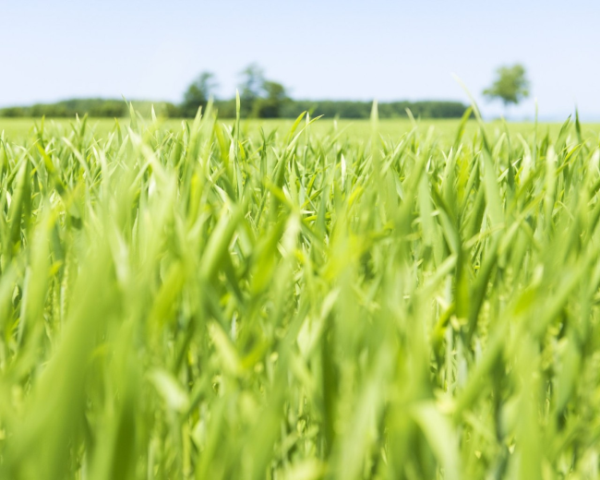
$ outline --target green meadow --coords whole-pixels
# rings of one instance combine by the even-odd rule
[[[600,127],[569,120],[562,125],[464,121],[378,120],[376,109],[370,122],[299,118],[295,121],[218,120],[210,110],[188,122],[137,117],[125,120],[0,120],[0,426],[0,479],[139,479],[407,479],[591,479],[600,476]]]
[[[322,118],[312,126],[311,132],[316,135],[328,134],[335,130],[355,140],[366,141],[371,140],[371,124],[370,120],[330,119]],[[506,132],[527,137],[537,131],[538,137],[547,133],[555,137],[560,131],[562,123],[540,123],[536,126],[533,122],[511,122],[505,123],[499,120],[487,122],[487,128],[491,134],[496,135]],[[0,118],[0,132],[4,131],[6,136],[14,141],[24,142],[31,137],[36,125],[40,126],[41,118]],[[436,139],[451,143],[461,122],[454,119],[416,119],[420,131],[424,134],[431,132]],[[262,128],[267,134],[275,130],[283,134],[290,129],[295,121],[282,119],[249,119],[241,122],[241,131],[252,136],[259,133]],[[384,138],[394,141],[414,128],[414,123],[408,119],[385,119],[379,121],[379,132]],[[95,136],[105,138],[115,127],[115,119],[91,118],[87,122],[87,127]],[[163,130],[180,130],[182,122],[191,123],[190,120],[164,119],[157,122]],[[59,119],[46,119],[45,123],[51,127],[67,129],[73,124],[73,120],[61,118]],[[583,124],[583,134],[587,137],[600,136],[600,124]],[[466,137],[470,137],[479,130],[477,121],[469,120],[466,124]],[[129,125],[129,119],[125,118],[117,120],[124,129]],[[230,127],[234,124],[234,120],[223,120],[222,123]]]

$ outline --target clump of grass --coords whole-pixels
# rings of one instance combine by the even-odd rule
[[[30,140],[20,145],[0,137],[0,477],[9,479],[231,479],[246,479],[596,478],[599,465],[600,353],[597,292],[600,285],[599,140],[568,120],[555,138],[534,130],[529,138],[504,132],[487,133],[483,124],[474,136],[463,137],[468,112],[452,143],[418,126],[392,140],[378,134],[375,110],[371,142],[364,143],[335,129],[315,136],[309,117],[301,116],[289,131],[248,136],[239,119],[232,126],[219,123],[210,110],[178,129],[161,129],[160,120],[135,119],[128,128],[117,123],[109,136],[96,137],[83,118],[67,129],[39,124]]]

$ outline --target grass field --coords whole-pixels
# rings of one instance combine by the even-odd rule
[[[598,478],[600,465],[600,169],[599,128],[571,123],[547,126],[436,122],[339,122],[265,122],[265,136],[254,122],[218,124],[210,113],[189,123],[120,122],[45,122],[33,128],[31,120],[0,122],[0,307],[0,479],[137,479],[514,479]]]
[[[312,126],[312,132],[317,135],[323,135],[329,133],[335,128],[346,136],[355,140],[369,141],[371,137],[371,131],[370,120],[350,120],[344,119],[336,121],[328,119],[321,119]],[[30,137],[36,123],[40,125],[41,119],[20,118],[16,119],[0,118],[0,132],[4,131],[7,137],[15,141],[23,142]],[[452,119],[444,120],[427,120],[418,120],[419,130],[426,135],[431,128],[433,137],[447,143],[452,143],[461,121]],[[268,132],[275,130],[285,133],[290,129],[294,120],[247,120],[242,122],[242,132],[254,136],[261,128]],[[520,123],[510,122],[505,124],[497,120],[487,123],[490,134],[497,136],[506,130],[512,134],[521,135],[526,138],[532,135],[535,129],[535,124],[531,122],[524,122]],[[409,119],[379,120],[379,133],[385,138],[391,141],[396,141],[398,137],[410,131],[413,127],[413,123]],[[114,129],[116,120],[108,119],[90,119],[87,126],[98,137],[104,137]],[[540,123],[537,127],[538,135],[549,134],[554,137],[559,134],[562,123]],[[183,121],[190,123],[189,120],[168,119],[160,122],[161,128],[168,130],[179,130]],[[600,136],[600,124],[583,124],[583,135],[587,138]],[[49,125],[65,129],[69,127],[74,121],[66,119],[48,119],[44,121]],[[465,131],[467,139],[478,131],[478,125],[475,120],[471,120],[467,123]],[[127,118],[118,120],[125,127],[130,122]],[[226,125],[232,126],[234,121],[228,120],[223,120]]]

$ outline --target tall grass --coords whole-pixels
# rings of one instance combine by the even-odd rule
[[[218,122],[211,111],[176,130],[161,129],[160,120],[134,120],[128,128],[116,124],[110,135],[96,138],[83,118],[68,128],[39,124],[32,139],[20,145],[3,136],[0,141],[0,479],[335,479],[598,478],[600,462],[600,339],[599,324],[600,248],[600,138],[583,132],[579,123],[566,122],[558,136],[487,135],[484,124],[474,136],[464,137],[464,120],[450,144],[417,125],[391,142],[378,134],[375,109],[371,142],[359,141],[334,128],[327,135],[311,133],[311,120],[301,116],[289,131],[247,136],[239,119],[232,127]]]

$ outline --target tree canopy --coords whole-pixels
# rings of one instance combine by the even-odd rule
[[[496,71],[496,78],[493,84],[482,92],[485,96],[491,100],[497,99],[501,100],[506,108],[511,104],[517,105],[523,99],[529,97],[529,80],[527,79],[525,67],[519,63],[512,66],[501,66]]]
[[[217,86],[216,78],[212,72],[202,72],[197,78],[188,88],[185,93],[181,107],[181,112],[184,117],[194,117],[200,107],[205,108],[211,96],[213,96]]]
[[[311,100],[290,98],[287,88],[282,84],[265,77],[264,71],[257,63],[252,63],[241,71],[238,87],[241,103],[241,114],[243,118],[295,118],[306,110],[312,117],[322,115],[329,118],[368,119],[373,106],[371,101],[337,100]],[[181,103],[138,101],[132,101],[136,111],[149,116],[152,106],[159,116],[174,118],[194,118],[200,107],[205,108],[212,96],[219,118],[236,118],[236,98],[216,98],[217,80],[213,73],[204,71],[190,84],[184,93]],[[97,99],[74,99],[48,104],[39,104],[23,107],[18,106],[0,109],[0,117],[69,117],[82,116],[115,118],[129,116],[129,108],[124,100],[95,98]],[[402,101],[379,103],[379,118],[407,118],[406,108],[410,110],[415,117],[428,118],[460,118],[468,107],[460,102],[431,100],[414,102]]]

